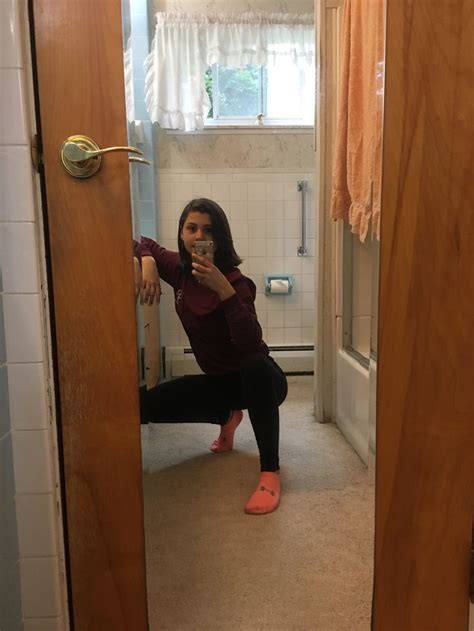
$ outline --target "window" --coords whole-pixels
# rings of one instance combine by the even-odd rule
[[[207,124],[247,125],[254,124],[259,114],[266,115],[266,123],[285,125],[314,125],[315,34],[313,13],[275,13],[251,12],[223,14],[219,13],[183,13],[172,11],[157,13],[155,34],[150,52],[144,61],[146,74],[145,99],[151,122],[158,123],[164,129],[178,129],[184,131],[201,130]],[[211,102],[204,82],[214,102],[211,119],[207,119]]]
[[[215,64],[205,72],[205,85],[212,104],[205,125],[254,125],[258,114],[263,114],[265,125],[314,125],[315,79],[314,67],[310,65],[299,67],[289,62],[280,61],[278,64],[265,66],[248,65],[241,68],[230,68]]]

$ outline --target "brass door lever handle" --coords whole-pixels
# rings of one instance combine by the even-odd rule
[[[102,149],[89,137],[81,135],[77,135],[66,138],[61,148],[60,155],[62,163],[66,171],[75,178],[87,178],[97,173],[101,166],[102,155],[107,153],[120,152],[135,153],[142,157],[143,153],[139,148],[128,146],[122,146],[110,147]]]
[[[98,156],[106,153],[123,151],[135,153],[143,156],[143,152],[136,148],[130,146],[120,147],[112,147],[91,151],[86,149],[81,145],[71,141],[72,142],[66,142],[63,148],[63,155],[69,160],[73,162],[79,162],[90,158],[94,158]]]
[[[129,162],[139,163],[149,165],[151,166],[151,162],[148,160],[143,158],[137,157],[131,156],[133,157],[129,157]]]

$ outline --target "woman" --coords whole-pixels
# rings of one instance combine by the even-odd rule
[[[141,390],[141,413],[143,422],[209,422],[221,425],[220,434],[210,447],[213,452],[220,453],[233,449],[234,433],[242,419],[242,409],[248,409],[260,455],[261,473],[257,488],[245,506],[245,513],[262,515],[278,508],[280,497],[279,457],[279,406],[288,394],[286,376],[270,356],[256,315],[254,303],[256,291],[254,283],[236,268],[241,262],[234,249],[229,225],[224,212],[218,204],[208,199],[195,199],[187,204],[180,217],[178,231],[178,253],[169,251],[150,239],[142,237],[142,264],[145,302],[153,301],[159,294],[159,277],[174,288],[176,311],[188,336],[196,359],[204,374],[180,378],[161,384],[150,390]],[[193,252],[195,241],[214,241],[214,263]]]

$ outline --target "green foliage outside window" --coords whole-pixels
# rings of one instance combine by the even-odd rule
[[[249,66],[242,68],[234,68],[218,67],[218,93],[219,117],[252,117],[257,115],[261,110],[260,98],[259,92],[261,76],[259,66]],[[213,86],[212,69],[210,68],[206,71],[205,78],[205,85],[212,104],[214,103],[213,98]],[[213,118],[214,114],[214,107],[212,107],[209,113],[209,118]]]
[[[210,66],[205,73],[205,88],[208,94],[210,100],[211,106],[210,110],[208,114],[208,118],[213,118],[213,86],[212,73],[212,69]]]

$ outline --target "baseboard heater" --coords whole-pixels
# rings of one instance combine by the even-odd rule
[[[269,346],[270,354],[280,366],[286,375],[310,375],[314,374],[314,345],[276,345],[274,346]],[[202,373],[195,359],[192,349],[188,347],[162,347],[162,372],[163,378],[168,379],[188,375],[198,374]]]

